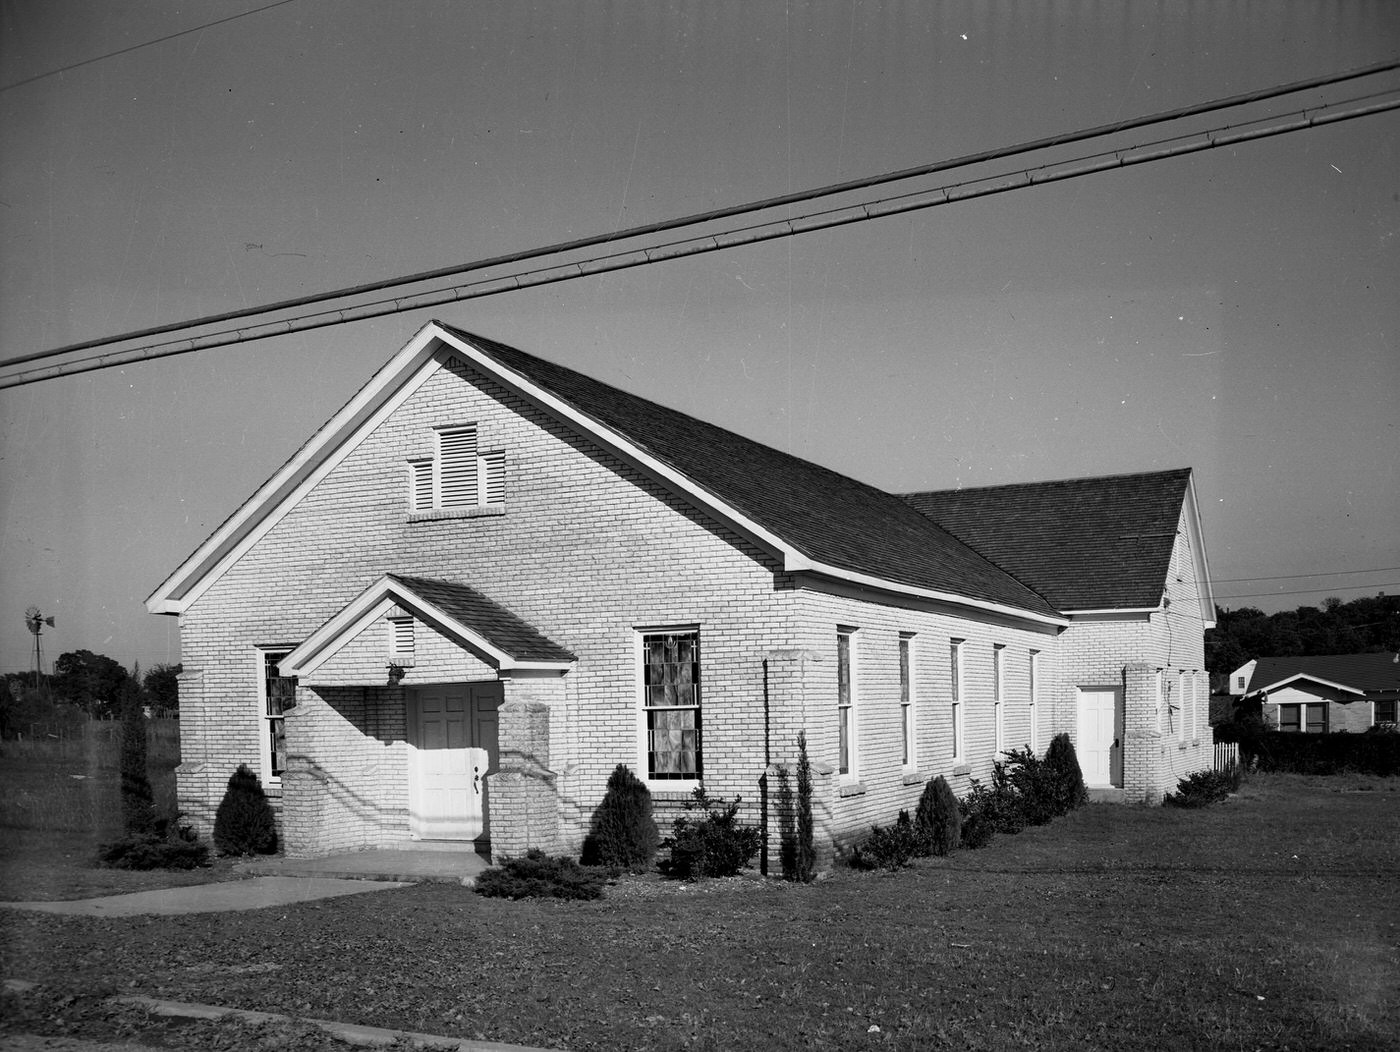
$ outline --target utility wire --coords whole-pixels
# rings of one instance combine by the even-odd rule
[[[1399,566],[1356,570],[1324,571],[1301,574],[1226,579],[1222,578],[1213,578],[1213,583],[1243,583],[1274,580],[1291,580],[1315,577],[1333,576],[1368,573],[1385,573],[1400,570]]]
[[[1259,593],[1246,593],[1214,596],[1216,600],[1295,595],[1330,593],[1363,589],[1377,589],[1395,587],[1400,587],[1400,582],[1388,583],[1344,585],[1311,589],[1291,590],[1282,590]]]
[[[296,0],[276,0],[276,2],[238,14],[230,16],[100,55],[26,78],[0,87],[0,92],[8,91],[36,81],[67,72],[108,59],[171,40],[291,3]]]
[[[1338,104],[1362,103],[1351,109],[1337,110],[1326,107],[1285,115],[1286,122],[1198,132],[1133,147],[1111,150],[1066,162],[917,191],[893,197],[715,234],[489,278],[447,288],[392,298],[126,349],[108,351],[85,358],[0,375],[0,389],[40,380],[356,321],[547,284],[829,228],[1078,177],[1220,147],[1400,108],[1400,96],[1375,102],[1372,95]],[[74,350],[77,346],[0,362],[1,367]],[[192,327],[188,324],[163,327],[160,332]],[[111,344],[115,338],[81,346]],[[1080,167],[1056,167],[1078,162]]]
[[[763,211],[1034,152],[1279,97],[1400,69],[1400,61],[1390,61],[1331,75],[1319,77],[1035,140],[887,173],[696,214],[456,265],[203,317],[160,325],[75,343],[0,361],[0,368],[171,333],[335,301],[605,245]]]

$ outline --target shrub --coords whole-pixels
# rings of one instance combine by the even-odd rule
[[[145,832],[132,832],[120,840],[98,847],[98,864],[112,868],[139,870],[163,869],[188,870],[209,865],[209,847],[200,841],[189,826],[181,826],[171,832],[169,819],[156,819]]]
[[[853,848],[850,861],[854,868],[897,870],[908,865],[913,858],[920,853],[920,838],[908,811],[901,811],[895,823],[889,827],[873,826],[864,839]]]
[[[663,845],[669,848],[670,859],[662,868],[669,874],[686,878],[733,876],[750,863],[761,845],[761,834],[759,828],[738,823],[737,814],[742,798],[738,796],[729,804],[710,800],[703,787],[697,787],[686,805],[687,814],[676,818],[673,827],[673,835]],[[692,812],[700,812],[703,817],[689,817]]]
[[[815,879],[816,863],[812,801],[811,767],[808,756],[805,731],[800,731],[798,737],[797,799],[795,875],[797,880],[804,883],[810,883]]]
[[[1010,751],[1005,754],[1005,760],[998,762],[1004,780],[1014,791],[1017,797],[1020,815],[1025,825],[1039,826],[1047,823],[1064,812],[1059,810],[1056,774],[1056,768],[1034,755],[1029,748]]]
[[[989,827],[992,833],[1017,834],[1026,826],[1019,798],[1002,765],[998,762],[994,767],[991,785],[985,785],[977,779],[970,779],[970,792],[960,803],[961,815],[964,823],[974,817]]]
[[[600,868],[582,866],[569,856],[549,856],[539,849],[531,849],[524,857],[505,860],[501,865],[486,869],[475,880],[474,889],[479,895],[514,899],[529,898],[550,898],[588,900],[601,898],[608,876],[606,871]]]
[[[1061,733],[1054,737],[1047,748],[1043,762],[1047,768],[1047,777],[1050,788],[1052,809],[1055,816],[1063,815],[1087,802],[1088,797],[1074,745],[1067,733]]]
[[[958,801],[943,775],[938,775],[926,784],[916,809],[915,823],[923,851],[934,856],[945,856],[957,848],[961,841],[961,812]]]
[[[1242,758],[1251,762],[1251,769],[1272,772],[1326,775],[1357,773],[1386,777],[1400,774],[1400,735],[1385,732],[1356,734],[1333,733],[1319,734],[1303,734],[1273,730],[1257,733],[1251,740],[1239,739]]]
[[[964,816],[961,824],[961,846],[970,849],[979,849],[987,845],[994,838],[995,830],[990,822],[977,813],[972,813]]]
[[[225,855],[271,854],[278,850],[274,815],[258,777],[245,765],[240,765],[230,778],[223,798],[216,812],[213,834],[214,844],[219,853]]]
[[[581,860],[584,865],[605,865],[640,873],[650,865],[657,851],[660,835],[654,818],[651,794],[645,784],[635,776],[625,764],[619,764],[608,780],[604,797],[593,814],[589,833],[584,840]]]
[[[1224,771],[1199,771],[1179,780],[1176,794],[1167,794],[1162,801],[1165,806],[1185,808],[1199,808],[1224,800],[1241,786],[1243,778],[1242,770],[1237,764]]]

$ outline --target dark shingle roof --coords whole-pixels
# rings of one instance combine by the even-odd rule
[[[1161,601],[1191,469],[1148,473],[910,494],[903,499],[955,536],[1049,600],[1060,610],[1135,609],[1154,607]]]
[[[575,371],[438,322],[445,329],[651,454],[815,561],[905,585],[951,593],[1042,615],[1057,613],[1044,598],[971,549],[896,496],[706,422],[610,386]]]
[[[495,646],[518,661],[566,662],[575,660],[575,655],[551,641],[522,619],[469,586],[440,580],[389,574],[387,576],[453,618],[477,632]]]
[[[1379,653],[1274,657],[1260,658],[1250,678],[1249,690],[1263,689],[1300,673],[1370,693],[1400,691],[1400,665],[1393,650]]]

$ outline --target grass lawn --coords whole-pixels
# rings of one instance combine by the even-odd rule
[[[504,901],[437,884],[254,912],[103,920],[3,913],[3,975],[43,983],[50,996],[135,993],[474,1038],[578,1049],[939,1049],[1179,1049],[1202,1048],[1393,1049],[1400,1044],[1400,784],[1393,780],[1255,776],[1236,799],[1197,812],[1095,804],[1055,823],[895,874],[863,874],[844,869],[811,887],[745,878],[689,885],[652,878],[622,880],[600,902]]]

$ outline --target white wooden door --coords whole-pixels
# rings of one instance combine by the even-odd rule
[[[1122,689],[1113,687],[1080,687],[1078,691],[1078,713],[1076,751],[1086,785],[1093,787],[1110,787],[1121,785]]]
[[[499,683],[468,684],[471,744],[484,755],[480,776],[482,789],[482,827],[476,839],[480,847],[489,847],[490,835],[490,799],[486,776],[497,771],[499,752],[499,707],[503,699],[503,686]]]
[[[474,840],[484,834],[484,789],[488,763],[487,750],[471,745],[470,698],[466,684],[450,684],[419,687],[408,692],[409,720],[409,804],[410,834],[415,839]]]

